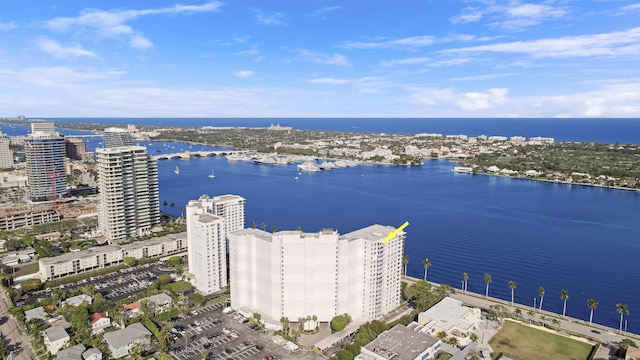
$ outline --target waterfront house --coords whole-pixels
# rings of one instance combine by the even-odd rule
[[[438,333],[442,331],[446,332],[448,337],[457,337],[459,345],[464,346],[471,342],[470,335],[478,328],[477,324],[481,322],[481,309],[465,307],[462,301],[447,297],[428,309],[418,315],[418,321],[419,327],[414,330],[436,337]]]

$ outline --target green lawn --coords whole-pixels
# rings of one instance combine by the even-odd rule
[[[571,339],[541,330],[536,329],[507,320],[502,328],[489,342],[496,354],[500,352],[513,355],[521,359],[542,359],[549,360],[560,359],[564,360],[569,359],[583,360],[587,358],[594,346],[575,340]]]

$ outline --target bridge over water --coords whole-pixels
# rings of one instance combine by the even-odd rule
[[[189,159],[192,157],[204,157],[223,156],[242,153],[242,151],[225,150],[211,151],[191,151],[187,150],[183,152],[164,154],[152,155],[151,157],[156,160],[181,159]]]

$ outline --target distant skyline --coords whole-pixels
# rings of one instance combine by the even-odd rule
[[[493,0],[410,0],[399,2],[354,0],[264,1],[124,1],[92,2],[71,0],[55,3],[28,0],[0,2],[0,116],[59,117],[640,117],[640,0],[551,0],[543,1]]]

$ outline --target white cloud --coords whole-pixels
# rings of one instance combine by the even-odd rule
[[[112,70],[91,72],[87,71],[80,71],[61,66],[59,67],[33,67],[16,70],[10,69],[0,69],[0,79],[7,83],[27,85],[28,88],[33,88],[34,85],[38,87],[45,88],[49,87],[55,89],[70,87],[96,80],[102,81],[106,79],[121,77],[125,72]]]
[[[434,44],[437,39],[433,36],[417,36],[406,38],[380,41],[360,42],[347,42],[340,44],[341,47],[349,49],[379,49],[402,48],[415,48],[427,46]]]
[[[56,31],[73,31],[84,36],[111,37],[129,36],[131,46],[141,48],[147,48],[151,45],[151,41],[145,38],[137,31],[127,24],[128,22],[144,16],[165,14],[196,13],[216,11],[221,5],[219,2],[211,2],[201,5],[177,5],[170,7],[154,9],[132,10],[121,10],[107,11],[92,9],[83,10],[80,15],[76,17],[58,17],[45,22],[45,26]]]
[[[463,110],[483,110],[493,108],[494,106],[508,102],[507,94],[509,89],[501,88],[488,89],[483,92],[463,92],[465,93],[455,92],[453,88],[438,89],[428,88],[426,89],[421,89],[409,96],[409,102],[416,104],[421,104],[430,106],[445,107],[455,106],[457,108]]]
[[[342,6],[329,6],[331,7],[326,7],[320,8],[316,10],[310,15],[311,17],[326,18],[329,13],[342,9]]]
[[[90,51],[84,49],[79,45],[69,46],[65,47],[61,45],[57,42],[51,39],[45,38],[41,38],[37,43],[41,51],[49,54],[58,59],[72,58],[87,57],[96,57],[97,55]]]
[[[235,77],[242,78],[250,77],[254,75],[254,72],[250,70],[240,70],[233,73]]]
[[[345,56],[340,54],[328,54],[313,52],[303,49],[299,49],[295,51],[300,59],[313,62],[329,65],[342,66],[348,66],[349,62]]]
[[[460,77],[450,78],[449,81],[481,81],[494,79],[513,76],[519,74],[513,73],[499,73],[497,74],[487,74],[471,76]]]
[[[453,66],[468,63],[471,59],[461,57],[452,59],[440,60],[434,60],[428,57],[419,57],[415,58],[409,58],[394,60],[382,61],[380,66],[391,67],[395,66],[412,65],[423,65],[431,67]]]
[[[499,0],[493,1],[477,0],[478,6],[472,6],[465,8],[463,13],[455,16],[450,19],[451,23],[456,24],[462,24],[478,22],[484,19],[488,20],[488,25],[510,31],[523,31],[532,26],[538,25],[545,21],[563,18],[570,13],[566,8],[559,6],[555,6],[550,2],[540,4],[528,3],[523,3],[518,0]]]
[[[142,35],[132,35],[130,39],[130,46],[134,48],[143,49],[153,48],[153,43]]]
[[[9,23],[0,23],[0,31],[6,31],[14,29],[17,26],[15,22],[11,22]]]
[[[270,14],[266,14],[262,11],[257,9],[253,9],[254,17],[260,24],[268,26],[286,26],[287,24],[283,21],[284,15],[282,12],[275,12]]]
[[[624,6],[619,9],[626,12],[627,11],[639,10],[640,8],[640,3],[634,3],[636,4],[632,4],[625,6]]]
[[[522,41],[444,50],[443,53],[495,52],[500,53],[513,53],[528,54],[535,58],[553,58],[576,57],[606,56],[610,57],[631,56],[640,55],[640,26],[626,31],[620,31],[591,35],[576,36],[542,39],[530,41]]]
[[[308,81],[309,83],[316,84],[317,84],[340,85],[352,83],[352,80],[347,79],[327,78],[316,78]]]

